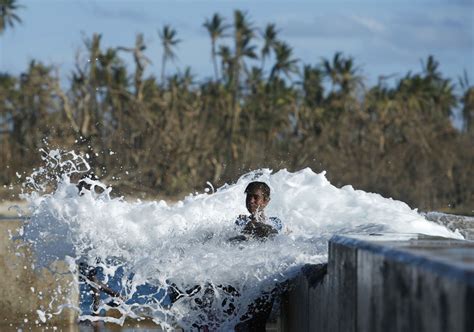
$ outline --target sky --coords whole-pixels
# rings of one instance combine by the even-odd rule
[[[420,72],[421,61],[431,54],[439,61],[441,72],[455,81],[466,69],[472,86],[474,79],[474,0],[371,0],[295,1],[269,0],[247,1],[225,0],[216,1],[186,0],[88,0],[17,0],[23,7],[18,13],[23,22],[0,36],[0,71],[18,74],[25,70],[30,60],[35,59],[58,67],[62,77],[68,77],[74,66],[75,54],[84,48],[83,40],[96,32],[102,34],[102,47],[133,46],[137,33],[144,33],[147,49],[145,53],[152,62],[147,72],[159,76],[161,68],[161,50],[157,31],[165,24],[169,24],[176,29],[181,40],[177,50],[178,60],[168,68],[170,72],[190,66],[198,78],[212,77],[213,71],[210,56],[210,39],[202,24],[216,12],[225,17],[230,24],[234,8],[246,11],[255,26],[263,29],[267,23],[275,23],[280,32],[279,37],[293,47],[295,56],[303,63],[320,64],[322,58],[330,58],[338,51],[353,57],[368,85],[374,84],[381,75],[391,75],[395,79],[402,77],[409,71]],[[131,55],[123,53],[124,59],[132,66]]]

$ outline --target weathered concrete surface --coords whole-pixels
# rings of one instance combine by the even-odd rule
[[[315,265],[308,265],[303,268],[302,272],[292,283],[291,291],[287,292],[282,296],[281,303],[281,314],[277,322],[277,331],[325,331],[329,329],[327,316],[331,310],[326,306],[320,306],[319,302],[329,303],[327,296],[329,293],[327,287],[327,263]]]
[[[326,274],[323,265],[308,267],[293,282],[294,287],[284,296],[279,331],[400,331],[460,331],[474,331],[474,242],[447,239],[413,234],[380,234],[371,236],[334,236],[329,243],[329,256]]]
[[[18,249],[10,238],[9,233],[15,234],[17,229],[22,226],[22,221],[18,220],[9,221],[1,220],[0,226],[0,330],[5,331],[10,328],[15,329],[43,325],[37,311],[38,309],[49,313],[55,313],[62,310],[57,306],[68,302],[77,308],[79,304],[79,297],[78,288],[72,276],[68,272],[64,262],[57,262],[50,267],[51,271],[44,269],[38,271],[33,268],[32,254],[27,246]],[[76,324],[77,315],[75,310],[64,308],[60,314],[54,314],[47,322],[47,326]]]

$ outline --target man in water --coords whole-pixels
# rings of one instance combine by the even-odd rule
[[[241,231],[244,235],[232,238],[231,241],[240,240],[246,240],[248,236],[264,240],[275,235],[282,230],[282,223],[280,219],[276,217],[271,217],[267,218],[265,215],[264,210],[270,201],[270,187],[264,182],[255,181],[248,184],[245,190],[246,195],[246,205],[247,209],[250,213],[250,215],[240,215],[235,222],[237,226],[241,228]]]
[[[256,181],[248,184],[245,190],[246,196],[246,207],[251,215],[240,215],[235,222],[242,234],[229,239],[230,242],[238,242],[245,241],[252,238],[264,241],[278,234],[282,229],[282,223],[279,218],[266,216],[264,210],[270,201],[270,188],[266,183]],[[241,317],[241,321],[235,328],[236,331],[265,331],[265,325],[273,305],[273,300],[277,290],[264,293],[249,306],[245,315]],[[193,287],[183,292],[177,288],[175,284],[171,284],[169,296],[171,304],[185,296],[196,296],[194,301],[203,312],[208,314],[208,318],[212,319],[212,312],[208,310],[210,309],[214,300],[214,289],[211,287],[204,287],[204,289],[199,285]],[[232,298],[240,296],[239,292],[232,285],[216,285],[217,288],[222,290],[225,295],[222,304],[226,314],[232,315],[235,309]],[[195,325],[199,331],[205,331],[214,329],[212,322],[207,325]]]
[[[232,241],[239,241],[246,240],[251,237],[262,240],[270,238],[282,231],[283,226],[281,220],[276,217],[266,217],[264,211],[270,200],[270,187],[264,182],[255,181],[248,184],[245,190],[246,196],[246,206],[251,215],[240,215],[236,221],[236,225],[241,228],[242,235],[229,239]],[[277,292],[277,287],[270,293],[264,293],[249,306],[246,314],[241,318],[241,322],[235,328],[236,331],[265,331],[266,322],[272,310],[274,297]]]

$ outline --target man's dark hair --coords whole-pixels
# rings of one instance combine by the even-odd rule
[[[266,183],[257,181],[255,181],[248,184],[244,192],[247,194],[253,192],[257,190],[261,190],[267,200],[268,199],[270,198],[270,188]]]

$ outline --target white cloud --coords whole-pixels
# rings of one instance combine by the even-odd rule
[[[386,31],[386,29],[384,25],[378,21],[372,18],[356,15],[352,15],[351,18],[357,23],[363,26],[371,31],[371,32],[376,33],[382,33]]]

